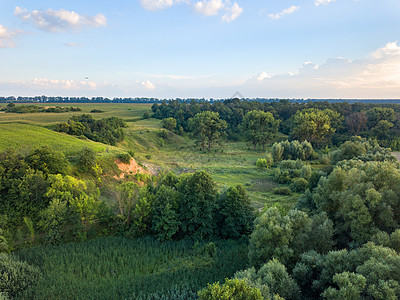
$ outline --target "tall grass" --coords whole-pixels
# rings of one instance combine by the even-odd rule
[[[95,239],[85,243],[74,243],[58,246],[45,246],[28,249],[17,253],[21,259],[40,267],[43,273],[43,278],[27,298],[40,299],[115,299],[140,298],[147,299],[151,295],[155,298],[163,294],[171,293],[171,289],[178,290],[182,289],[187,294],[192,294],[210,283],[223,280],[233,275],[235,271],[245,268],[247,264],[247,243],[239,241],[216,241],[217,253],[213,258],[195,249],[193,241],[186,240],[161,243],[154,239],[149,237],[132,240],[119,237],[108,237]]]

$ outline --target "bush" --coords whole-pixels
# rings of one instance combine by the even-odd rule
[[[152,156],[150,154],[146,154],[145,157],[146,159],[150,160]]]
[[[290,186],[291,190],[295,192],[304,192],[308,186],[308,181],[306,179],[302,178],[297,178],[295,179],[294,179],[292,184]]]
[[[268,159],[266,159],[261,158],[257,160],[256,164],[256,168],[260,170],[267,170],[270,166],[271,168],[271,166],[267,160]]]
[[[122,163],[127,164],[131,163],[130,162],[131,156],[129,153],[121,153],[123,154],[119,154],[118,157]]]
[[[88,172],[93,169],[93,168],[96,164],[96,155],[95,151],[89,148],[85,148],[81,150],[78,155],[78,165],[79,169],[83,172]]]
[[[277,187],[272,190],[273,193],[279,195],[291,195],[292,193],[291,189],[287,187]]]
[[[221,286],[219,282],[212,284],[208,284],[208,287],[202,290],[198,293],[200,300],[260,300],[264,299],[260,291],[256,288],[251,287],[245,280],[235,279],[226,279],[225,283]]]
[[[149,119],[151,117],[151,113],[149,111],[145,111],[143,115],[143,119]]]
[[[23,294],[27,289],[35,285],[39,281],[41,274],[38,268],[31,266],[24,262],[17,260],[6,254],[0,254],[0,291],[8,297],[12,299]]]

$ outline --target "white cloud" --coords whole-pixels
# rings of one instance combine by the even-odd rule
[[[151,81],[147,80],[143,81],[137,81],[137,85],[138,84],[148,90],[154,90],[156,87]]]
[[[235,89],[239,89],[245,94],[251,96],[279,97],[300,98],[397,98],[400,93],[400,46],[395,42],[391,42],[375,51],[366,59],[351,60],[339,57],[340,58],[329,59],[324,63],[320,65],[316,65],[310,62],[304,63],[299,70],[295,73],[278,74],[273,76],[269,76],[264,72],[253,77],[240,87],[232,87]]]
[[[372,58],[379,59],[383,58],[386,56],[396,56],[400,55],[400,48],[397,44],[397,40],[396,42],[390,42],[388,43],[383,47],[372,53],[371,56]]]
[[[153,11],[166,9],[167,8],[179,3],[188,2],[188,0],[141,0],[141,4],[144,9]]]
[[[15,47],[15,43],[13,38],[21,32],[17,31],[14,31],[9,29],[2,25],[0,25],[0,48],[11,48]]]
[[[63,45],[67,47],[81,47],[84,45],[82,44],[71,42],[68,43],[64,43]]]
[[[262,72],[260,73],[256,76],[256,79],[259,81],[261,81],[265,79],[269,79],[272,77],[265,72]]]
[[[221,16],[221,20],[225,22],[230,22],[236,19],[240,16],[243,11],[243,8],[239,6],[238,2],[231,3],[230,0],[204,0],[202,1],[197,1],[194,5],[195,10],[199,13],[208,16],[219,15],[222,11],[226,12]]]
[[[335,2],[335,0],[314,0],[314,4],[317,6],[322,5],[327,5],[333,2]]]
[[[279,19],[286,15],[291,14],[298,10],[300,7],[293,5],[288,8],[281,11],[275,14],[269,14],[268,16],[273,19]]]
[[[194,7],[197,12],[207,16],[217,15],[219,12],[225,5],[222,0],[211,0],[207,1],[206,0],[202,1],[199,1],[194,4]]]
[[[63,9],[57,10],[49,9],[45,11],[34,10],[30,12],[27,9],[21,8],[17,6],[14,11],[14,15],[20,17],[22,20],[31,22],[34,26],[41,30],[52,32],[57,32],[69,30],[77,30],[81,29],[85,27],[96,27],[94,28],[105,26],[107,25],[107,18],[102,14],[98,14],[95,16],[88,16],[80,15],[73,11],[68,11]]]
[[[20,83],[23,84],[38,87],[43,87],[47,89],[51,89],[72,90],[77,90],[86,89],[95,90],[108,84],[106,82],[102,83],[98,83],[93,81],[88,81],[80,80],[82,81],[70,80],[49,79],[45,78],[35,78],[34,80]]]
[[[243,8],[238,5],[239,4],[235,2],[231,7],[227,7],[226,10],[227,12],[221,19],[226,22],[230,22],[236,19],[240,16],[243,11]]]

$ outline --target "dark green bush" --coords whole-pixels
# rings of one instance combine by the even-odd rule
[[[291,195],[292,193],[291,189],[287,187],[277,187],[272,190],[273,193],[279,195]]]
[[[38,268],[31,266],[24,262],[18,260],[9,255],[0,253],[0,291],[8,297],[12,299],[22,295],[27,289],[33,286],[38,282],[41,277],[41,274]]]

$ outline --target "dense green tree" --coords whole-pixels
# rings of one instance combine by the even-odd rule
[[[390,123],[395,121],[396,120],[396,116],[395,112],[392,108],[380,107],[374,107],[367,111],[368,123],[368,127],[371,128],[377,126],[380,121],[384,120]]]
[[[216,185],[209,173],[202,171],[193,174],[189,174],[181,177],[177,187],[178,192],[180,193],[178,205],[179,218],[181,225],[181,233],[184,235],[193,235],[204,238],[209,237],[213,234],[216,226],[215,217],[215,211],[218,207]]]
[[[35,150],[30,154],[26,157],[26,161],[30,166],[33,169],[41,171],[45,174],[61,174],[65,175],[67,171],[68,162],[63,153],[52,149],[47,146],[43,147]]]
[[[162,185],[157,188],[157,192],[154,196],[152,203],[153,208],[152,211],[152,226],[153,231],[160,240],[170,240],[179,230],[180,225],[178,213],[177,214],[178,207],[178,203],[177,203],[179,195],[177,191],[173,188],[166,185]]]
[[[302,253],[311,250],[315,250],[321,253],[325,253],[331,249],[333,245],[333,236],[334,232],[332,223],[325,214],[316,215],[311,218],[304,212],[296,210],[292,210],[284,217],[275,206],[270,208],[262,215],[255,220],[254,230],[250,237],[249,254],[250,265],[258,267],[267,261],[274,258],[288,266],[292,266],[299,258]]]
[[[305,110],[299,111],[294,115],[293,125],[291,133],[292,136],[302,141],[307,140],[316,145],[320,146],[327,142],[331,136],[336,130],[337,128],[333,127],[334,125],[334,120],[341,118],[340,114],[329,109],[324,110],[316,109],[309,109]]]
[[[207,144],[208,151],[210,152],[213,144],[219,141],[219,140],[225,133],[227,127],[227,123],[223,120],[221,120],[218,113],[214,112],[207,111],[205,112],[199,113],[193,118],[189,122],[192,133],[199,139],[202,149],[204,150]]]
[[[385,231],[389,233],[398,228],[400,221],[399,217],[400,207],[398,201],[394,200],[400,197],[400,191],[399,187],[400,179],[400,171],[395,163],[387,162],[370,162],[364,163],[360,161],[349,161],[348,163],[336,168],[327,178],[321,178],[313,196],[314,201],[318,210],[326,212],[330,219],[334,220],[337,236],[341,245],[345,246],[352,242],[363,243],[369,240],[371,236],[380,231]]]
[[[219,208],[217,212],[218,223],[218,227],[220,234],[223,238],[231,238],[235,239],[250,233],[254,219],[253,209],[250,201],[245,189],[240,184],[235,187],[232,187],[223,192],[219,195],[218,202]]]
[[[254,149],[256,149],[257,145],[262,145],[264,150],[267,142],[272,140],[275,136],[278,131],[279,123],[270,112],[265,112],[257,110],[254,110],[247,113],[244,117],[242,122],[241,127],[248,141],[253,145]]]
[[[163,119],[161,123],[162,127],[170,131],[174,132],[176,130],[177,126],[177,122],[175,118],[169,117],[170,118]]]

